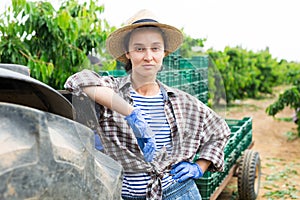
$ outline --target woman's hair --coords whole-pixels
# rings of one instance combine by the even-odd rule
[[[135,29],[129,32],[124,38],[124,44],[123,44],[125,48],[126,53],[130,52],[129,51],[129,43],[131,36],[132,32],[135,30],[143,28],[152,28],[150,29],[155,30],[160,33],[163,39],[164,43],[164,51],[166,51],[167,47],[166,40],[167,42],[165,34],[163,31],[163,30],[156,26],[150,25],[144,25],[146,26],[142,26],[138,27]],[[127,73],[131,73],[130,72],[132,69],[132,64],[130,59],[128,59],[127,64],[126,62],[124,67]]]

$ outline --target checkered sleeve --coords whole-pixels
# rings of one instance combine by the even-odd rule
[[[98,86],[111,87],[111,83],[110,79],[112,79],[112,77],[102,77],[96,73],[90,70],[85,69],[85,70],[78,72],[71,76],[67,79],[64,85],[64,88],[69,91],[76,95],[78,95],[82,94],[86,96],[82,90],[83,87],[90,86]]]
[[[230,136],[230,130],[226,122],[212,110],[208,110],[207,114],[206,112],[206,117],[204,117],[203,130],[201,134],[201,143],[199,151],[199,158],[211,161],[213,163],[212,164],[209,168],[210,171],[223,171],[224,165],[224,149],[227,142]]]

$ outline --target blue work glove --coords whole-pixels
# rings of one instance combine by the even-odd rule
[[[155,141],[155,137],[147,123],[142,114],[140,109],[134,109],[132,113],[129,115],[125,117],[130,127],[132,128],[138,143],[144,154],[144,157],[145,161],[150,162],[152,161],[155,153],[156,146]]]
[[[153,138],[137,138],[138,145],[139,145],[143,152],[145,161],[150,162],[152,161],[155,153],[155,139]]]
[[[197,179],[203,176],[203,174],[202,170],[198,164],[194,163],[185,162],[181,162],[173,166],[172,167],[170,174],[173,175],[173,179],[177,180],[179,182],[183,182],[188,179],[190,178]]]
[[[103,148],[100,138],[100,136],[94,131],[95,132],[94,137],[95,135],[95,148],[100,151],[104,149]]]

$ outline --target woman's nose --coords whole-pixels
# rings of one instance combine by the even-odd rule
[[[145,51],[144,55],[144,59],[145,61],[149,61],[153,60],[153,53],[150,48],[147,48]]]

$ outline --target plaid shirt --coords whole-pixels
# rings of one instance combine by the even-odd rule
[[[208,107],[195,97],[180,90],[173,88],[167,86],[158,81],[164,97],[164,110],[171,130],[172,144],[172,152],[169,156],[163,148],[151,163],[145,162],[142,152],[139,147],[133,132],[122,115],[100,105],[99,120],[99,131],[105,153],[121,164],[125,172],[146,172],[151,176],[151,180],[147,187],[146,195],[147,199],[162,199],[162,194],[161,180],[165,172],[169,172],[172,165],[181,161],[186,161],[193,162],[196,153],[199,153],[199,159],[205,159],[212,162],[208,170],[213,171],[222,171],[224,164],[224,154],[223,150],[230,135],[230,129],[224,120]],[[111,88],[119,95],[129,103],[134,103],[130,96],[130,86],[131,88],[130,76],[116,78],[109,76],[100,76],[95,72],[88,70],[84,70],[69,77],[65,84],[65,88],[77,95],[82,94],[82,87],[89,86],[102,86]]]

